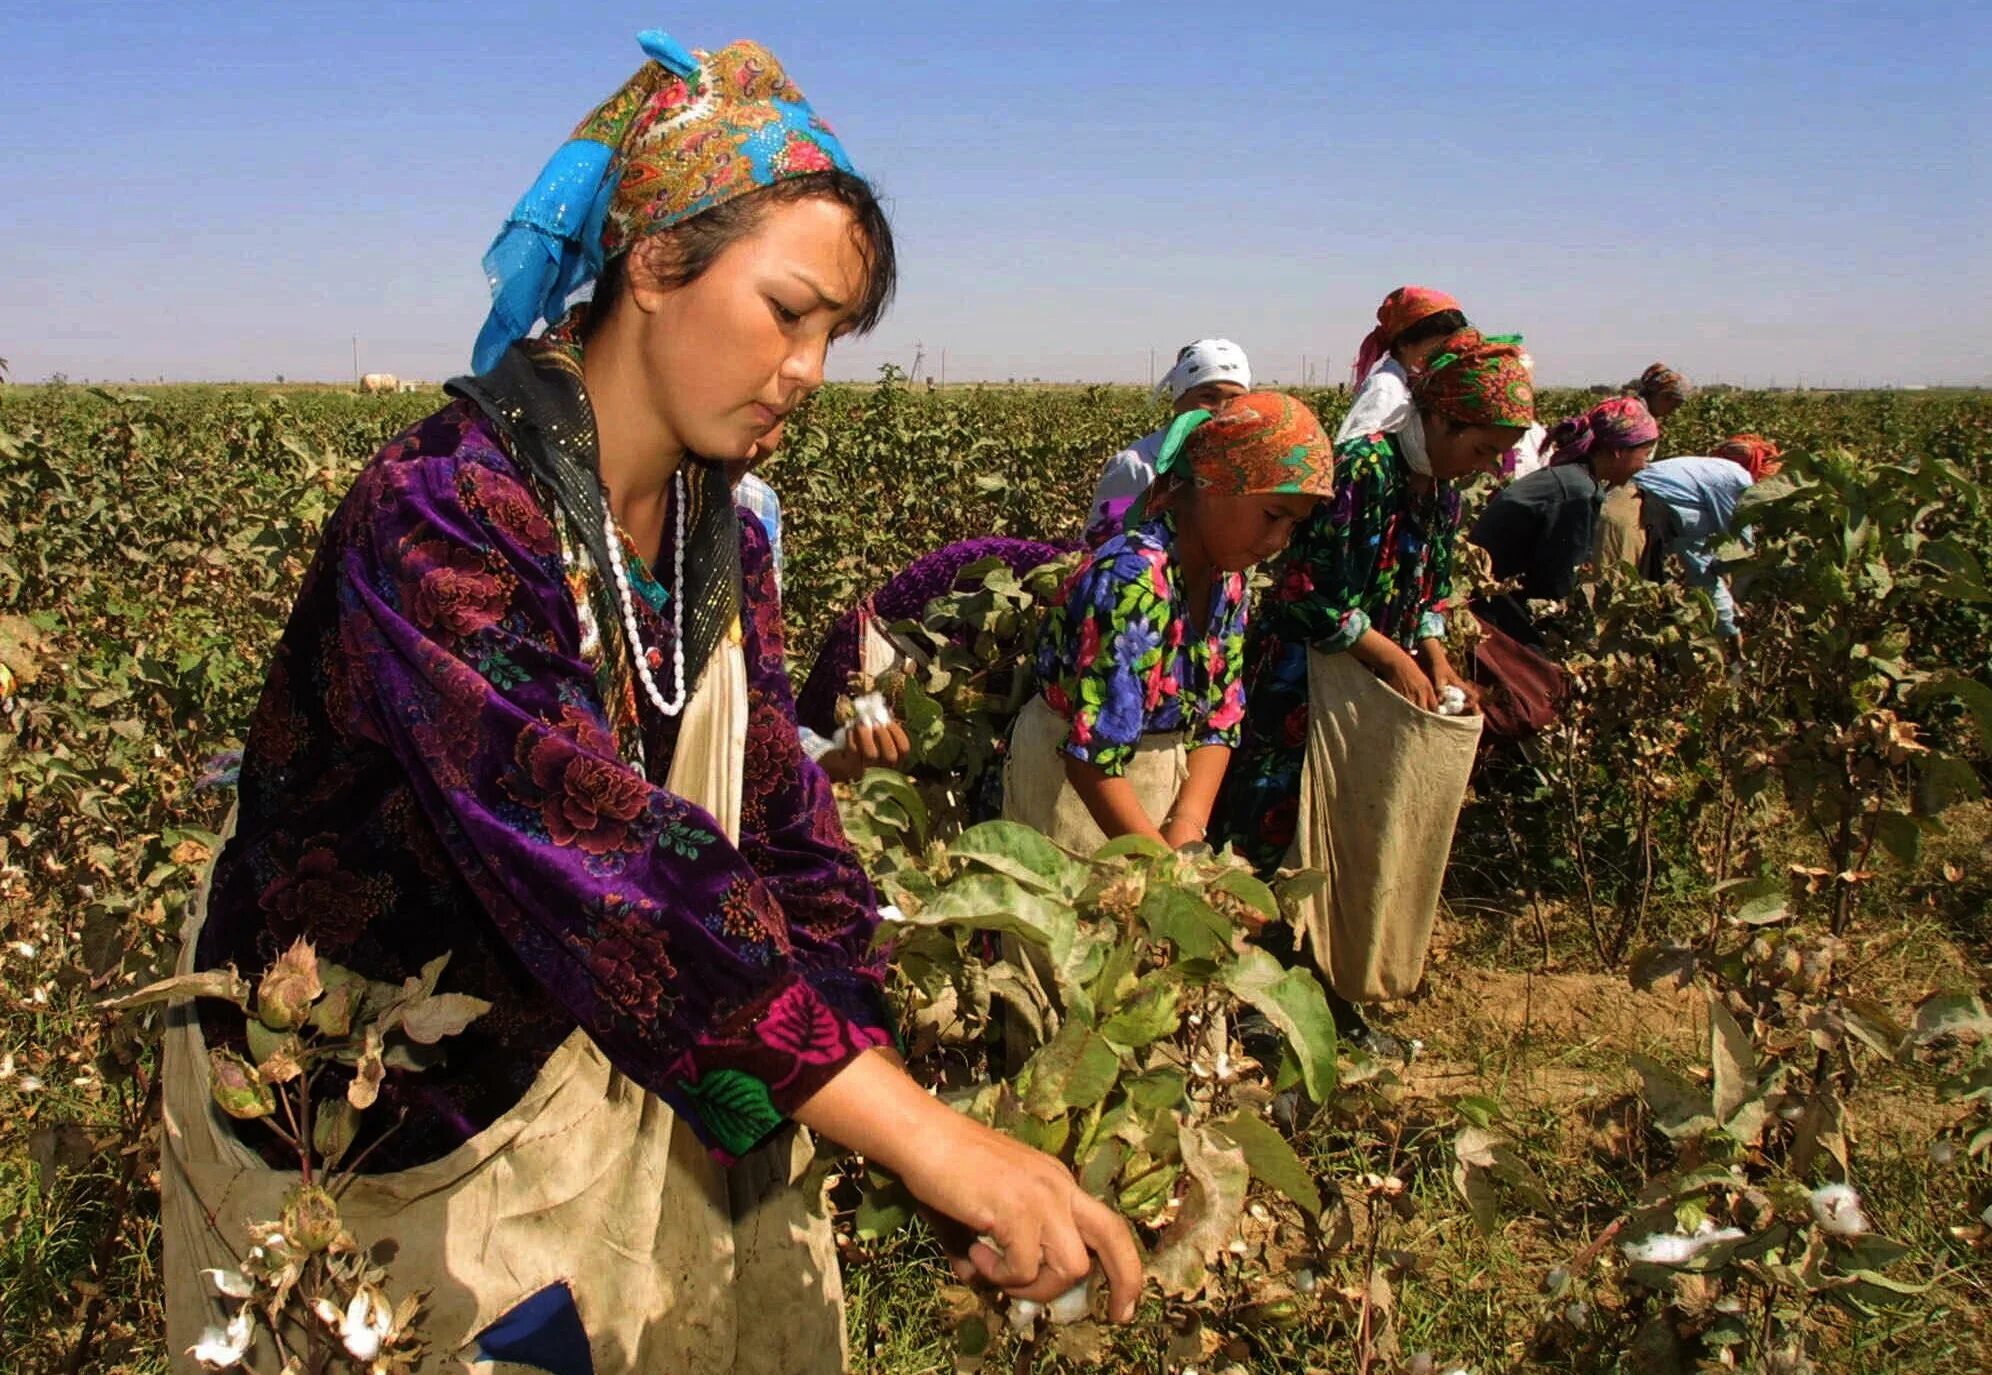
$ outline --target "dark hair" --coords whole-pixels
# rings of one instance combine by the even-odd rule
[[[1453,308],[1435,313],[1406,328],[1390,341],[1389,348],[1414,346],[1437,338],[1442,338],[1467,327],[1468,322],[1462,311]]]
[[[872,184],[852,173],[835,170],[787,178],[715,206],[633,245],[631,251],[646,251],[646,264],[666,286],[681,287],[698,280],[724,250],[757,229],[770,207],[819,198],[832,201],[850,210],[865,270],[865,287],[851,319],[852,333],[866,334],[880,322],[896,290],[896,252],[889,222]],[[629,251],[610,260],[599,277],[580,328],[584,339],[601,326],[625,291]],[[645,248],[651,244],[667,251],[651,255]]]

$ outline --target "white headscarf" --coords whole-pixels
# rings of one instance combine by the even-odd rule
[[[1179,399],[1191,388],[1215,381],[1236,382],[1248,392],[1252,385],[1249,362],[1242,348],[1230,340],[1219,338],[1199,339],[1184,347],[1179,353],[1174,365],[1157,386],[1157,395],[1166,390],[1173,399]]]

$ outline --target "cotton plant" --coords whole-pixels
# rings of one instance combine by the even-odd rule
[[[126,1012],[189,996],[223,1000],[244,1013],[246,1054],[225,1045],[209,1048],[210,1093],[218,1108],[237,1121],[261,1123],[298,1161],[298,1180],[278,1218],[248,1224],[238,1266],[202,1270],[224,1320],[207,1327],[186,1354],[207,1370],[244,1367],[268,1354],[281,1364],[280,1375],[343,1369],[370,1375],[406,1375],[422,1362],[426,1349],[416,1328],[423,1296],[388,1297],[388,1273],[343,1223],[339,1201],[372,1151],[401,1124],[398,1118],[355,1154],[364,1113],[375,1105],[388,1068],[413,1073],[436,1059],[434,1047],[488,1011],[489,1003],[466,995],[436,991],[449,957],[440,957],[401,983],[373,981],[318,957],[309,941],[299,940],[270,965],[253,989],[232,967],[169,978],[102,1006]],[[332,1089],[338,1071],[346,1071],[344,1089]]]
[[[894,962],[911,1069],[957,1109],[1065,1160],[1088,1191],[1113,1203],[1149,1240],[1148,1272],[1168,1296],[1194,1304],[1233,1306],[1270,1322],[1295,1320],[1306,1301],[1285,1257],[1295,1249],[1305,1265],[1325,1206],[1321,1185],[1281,1128],[1273,1105],[1283,1094],[1325,1105],[1338,1084],[1337,1041],[1325,994],[1310,972],[1286,967],[1247,937],[1283,917],[1279,896],[1233,857],[1175,852],[1142,837],[1125,837],[1082,859],[1013,821],[984,822],[943,843],[912,822],[919,801],[904,780],[870,774],[845,803],[853,834],[892,842],[890,859],[871,863],[875,880],[900,917],[881,933]],[[1005,1325],[1019,1338],[1081,1361],[1100,1328],[1091,1320],[1092,1296],[1084,1285],[1047,1305],[1012,1303],[1000,1317],[970,1304],[956,1321],[958,1353],[981,1360],[993,1330]],[[856,1239],[872,1241],[911,1221],[911,1203],[893,1181],[873,1172],[861,1180]],[[1267,1257],[1273,1237],[1290,1238],[1279,1257]]]

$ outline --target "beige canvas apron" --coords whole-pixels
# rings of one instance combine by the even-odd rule
[[[1636,568],[1644,568],[1648,535],[1642,522],[1640,490],[1630,482],[1613,487],[1605,496],[1599,507],[1592,561],[1600,570],[1628,563]]]
[[[421,1329],[433,1349],[421,1372],[501,1372],[526,1368],[475,1360],[475,1336],[525,1298],[564,1280],[571,1288],[599,1372],[687,1375],[842,1371],[846,1356],[841,1284],[823,1199],[797,1188],[813,1152],[805,1132],[787,1132],[728,1171],[718,1166],[667,1105],[612,1068],[586,1033],[577,1029],[547,1061],[522,1099],[490,1126],[438,1161],[402,1171],[358,1177],[340,1199],[343,1220],[364,1247],[390,1237],[398,1249],[388,1265],[390,1298],[428,1290]],[[165,1128],[161,1183],[169,1349],[176,1372],[199,1369],[184,1353],[206,1325],[221,1323],[235,1305],[218,1305],[198,1270],[238,1266],[246,1222],[276,1219],[298,1176],[270,1169],[238,1139],[209,1099],[206,1045],[190,1006],[172,1012],[164,1049]],[[747,705],[744,659],[737,630],[718,648],[687,709],[667,786],[710,811],[738,839]],[[186,927],[181,972],[189,971],[208,896],[205,878]],[[248,1360],[269,1372],[278,1365],[264,1336]]]
[[[1025,706],[1014,725],[1004,769],[1004,818],[1031,826],[1072,852],[1087,857],[1105,843],[1106,837],[1066,777],[1063,747],[1071,724],[1052,709],[1040,693]],[[1147,735],[1138,743],[1124,775],[1151,821],[1160,827],[1187,777],[1187,748],[1183,734]]]
[[[1303,905],[1303,933],[1308,952],[1339,995],[1353,1003],[1408,996],[1422,975],[1457,817],[1464,800],[1482,724],[1478,715],[1450,717],[1420,709],[1384,684],[1347,653],[1309,652],[1309,729],[1294,847],[1288,863],[1325,872],[1329,883]]]

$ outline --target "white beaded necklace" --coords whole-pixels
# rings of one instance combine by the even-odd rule
[[[672,584],[666,591],[672,602],[675,697],[667,702],[652,675],[652,660],[662,659],[658,651],[642,649],[626,565],[628,561],[612,511],[605,509],[604,533],[612,558],[612,568],[619,595],[625,633],[633,666],[652,704],[663,714],[673,718],[681,713],[687,701],[684,642],[685,598],[684,568],[686,536],[687,487],[682,462],[674,476],[672,499],[675,510],[674,572]]]

